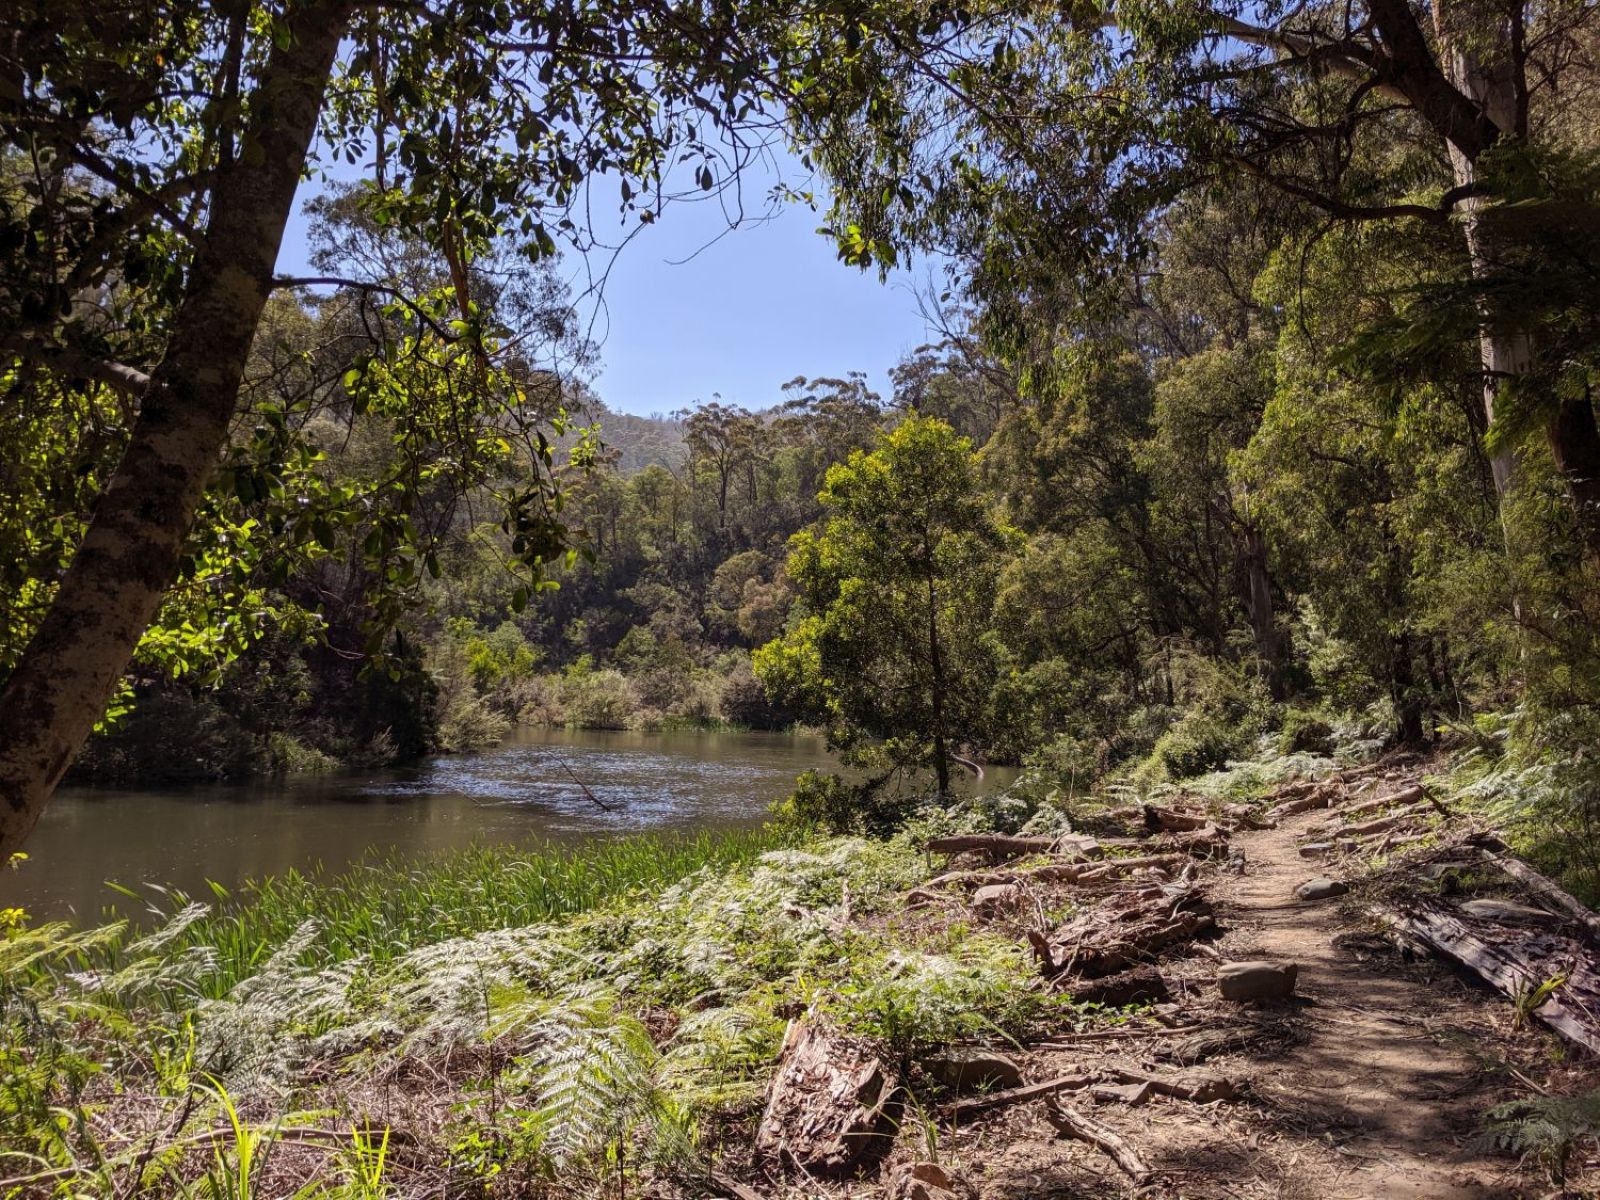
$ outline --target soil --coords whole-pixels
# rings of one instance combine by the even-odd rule
[[[1195,1068],[1242,1084],[1244,1100],[1200,1105],[1159,1097],[1140,1107],[1095,1103],[1082,1093],[1063,1098],[1121,1134],[1152,1167],[1155,1181],[1139,1195],[1194,1197],[1447,1200],[1560,1195],[1536,1167],[1490,1153],[1481,1141],[1484,1112],[1501,1101],[1531,1094],[1532,1076],[1566,1072],[1562,1047],[1547,1033],[1513,1027],[1511,1005],[1437,960],[1409,958],[1364,911],[1361,884],[1340,899],[1301,904],[1293,890],[1326,869],[1298,857],[1297,838],[1327,815],[1314,812],[1288,818],[1276,829],[1233,835],[1244,864],[1209,884],[1222,935],[1163,965],[1177,1002],[1156,1014],[1169,1022],[1254,1034],[1256,1043]],[[1059,1139],[1036,1100],[993,1111],[940,1138],[939,1158],[971,1182],[981,1200],[1100,1198],[1134,1193],[1134,1186],[1092,1145]],[[1181,1036],[1147,1020],[1138,1032],[1030,1051],[1027,1076],[1036,1081],[1114,1066],[1173,1072],[1159,1054]],[[1218,961],[1255,959],[1298,963],[1298,993],[1291,1001],[1236,1004],[1220,1000],[1214,982]],[[904,1135],[894,1160],[928,1156],[906,1148]]]

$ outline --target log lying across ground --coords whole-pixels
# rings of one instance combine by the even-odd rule
[[[1336,813],[1347,821],[1353,817],[1376,812],[1398,805],[1411,805],[1424,799],[1425,793],[1421,784],[1415,784],[1410,786],[1352,806],[1345,806],[1338,809]]]
[[[802,1021],[790,1025],[755,1139],[757,1155],[819,1178],[851,1178],[874,1169],[891,1146],[897,1131],[901,1100],[898,1079],[861,1040]]]
[[[1142,808],[1142,815],[1145,826],[1152,832],[1181,832],[1201,829],[1210,823],[1211,819],[1204,811],[1183,811],[1146,804]]]
[[[1032,855],[1057,853],[1083,859],[1100,857],[1101,850],[1096,838],[1081,834],[1041,835],[962,834],[931,838],[924,844],[927,852],[940,854],[981,853],[995,861]]]
[[[1511,999],[1527,996],[1551,981],[1562,980],[1549,997],[1530,1014],[1570,1042],[1600,1054],[1600,978],[1593,949],[1584,940],[1522,925],[1513,927],[1469,915],[1440,901],[1426,901],[1407,911],[1389,915],[1399,932],[1435,953],[1450,958]]]

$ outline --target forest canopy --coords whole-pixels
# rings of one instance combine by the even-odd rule
[[[144,779],[173,761],[198,778],[386,759],[484,743],[518,720],[613,726],[817,724],[850,753],[949,785],[952,760],[1049,763],[1075,784],[1122,772],[1174,778],[1223,763],[1260,739],[1341,720],[1402,743],[1487,723],[1542,753],[1589,738],[1595,706],[1600,447],[1593,407],[1599,238],[1590,5],[1078,6],[863,3],[439,7],[302,0],[284,5],[22,5],[6,17],[0,96],[6,470],[0,620],[0,848],[20,845],[62,775]],[[671,219],[679,193],[714,195],[778,138],[821,172],[839,258],[866,268],[933,253],[949,276],[928,303],[945,336],[906,357],[886,398],[843,364],[813,363],[777,395],[714,399],[657,421],[607,411],[560,264],[594,247],[597,204],[629,226]],[[310,203],[314,277],[278,275],[277,252],[302,180],[340,162],[358,174]],[[944,492],[897,483],[922,454]],[[911,638],[910,583],[930,595]]]

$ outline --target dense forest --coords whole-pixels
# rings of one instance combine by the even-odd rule
[[[558,847],[526,845],[263,879],[201,899],[156,886],[130,921],[38,923],[0,889],[0,1195],[882,1197],[1591,1195],[1600,1129],[1600,763],[1600,21],[1590,0],[1364,0],[1350,5],[892,0],[368,0],[21,0],[0,21],[0,866],[33,871],[26,847],[61,782],[162,785],[380,767],[495,745],[519,725],[638,731],[815,730],[840,768],[803,774],[766,826]],[[646,418],[609,410],[575,268],[690,205],[734,198],[779,146],[811,176],[778,183],[773,202],[812,206],[841,272],[931,265],[930,339],[875,392],[861,362],[795,362],[782,388]],[[281,273],[284,232],[300,208],[315,275]],[[976,796],[963,785],[997,766],[1021,768],[1016,784]]]

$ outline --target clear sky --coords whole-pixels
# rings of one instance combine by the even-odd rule
[[[669,412],[721,394],[723,401],[762,409],[781,400],[781,384],[799,375],[826,376],[860,369],[886,398],[892,393],[887,372],[908,352],[933,337],[919,312],[912,284],[926,279],[902,272],[883,285],[876,274],[839,264],[831,241],[814,232],[823,216],[799,205],[787,206],[769,220],[729,229],[721,204],[713,202],[671,204],[656,224],[645,228],[611,260],[601,307],[589,302],[585,308],[601,350],[596,390],[611,409],[643,415]],[[281,272],[306,273],[305,221],[297,206],[280,259]],[[746,191],[762,210],[772,178],[752,179]],[[577,290],[586,288],[588,272],[568,255]],[[611,256],[595,256],[590,266],[603,272]]]

